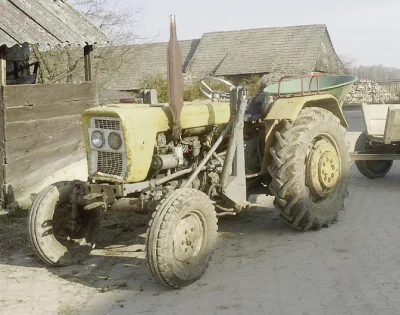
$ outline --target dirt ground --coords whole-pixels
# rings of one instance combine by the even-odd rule
[[[118,214],[106,214],[103,219],[100,241],[90,258],[80,265],[60,268],[46,268],[33,254],[27,240],[26,212],[19,212],[9,216],[0,216],[0,314],[57,314],[61,315],[144,314],[296,314],[304,315],[319,314],[400,314],[400,228],[400,217],[398,211],[398,192],[400,188],[400,168],[397,164],[386,178],[371,181],[361,176],[353,166],[349,197],[346,202],[346,211],[340,217],[339,222],[328,229],[303,233],[292,229],[283,222],[273,208],[271,197],[253,196],[266,206],[235,217],[220,220],[218,244],[210,266],[204,277],[194,284],[179,291],[164,289],[153,280],[144,259],[144,235],[148,218],[144,215]],[[350,129],[348,136],[349,142],[353,143],[360,130]],[[358,114],[348,114],[354,122],[361,123]]]

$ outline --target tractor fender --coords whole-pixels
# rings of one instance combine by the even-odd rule
[[[264,119],[265,127],[265,148],[261,174],[266,175],[268,174],[268,167],[272,161],[272,157],[270,153],[270,148],[274,146],[276,141],[275,133],[281,129],[284,120],[290,120],[295,121],[301,110],[306,107],[316,107],[323,108],[331,112],[340,119],[341,125],[347,128],[348,124],[338,100],[333,96],[329,94],[319,94],[321,95],[316,95],[288,98],[281,98],[275,101]]]
[[[301,110],[305,107],[316,107],[323,108],[331,112],[340,119],[341,125],[346,128],[348,127],[348,124],[341,107],[337,99],[333,96],[329,94],[320,94],[318,95],[314,95],[298,97],[286,98],[280,98],[274,102],[264,120],[268,120],[272,121],[279,120],[290,120],[295,121],[297,117]]]

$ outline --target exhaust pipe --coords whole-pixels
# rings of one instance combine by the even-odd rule
[[[173,139],[176,140],[180,139],[182,129],[180,121],[181,112],[183,107],[183,86],[182,63],[182,59],[181,52],[177,38],[176,25],[176,20],[175,15],[170,15],[170,37],[167,48],[168,79],[169,93],[169,105],[171,109],[172,115],[172,127],[171,125]]]

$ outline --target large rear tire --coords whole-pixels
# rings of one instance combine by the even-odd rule
[[[94,247],[99,230],[100,220],[100,214],[99,210],[84,211],[83,205],[79,205],[78,197],[84,187],[84,183],[75,181],[75,182],[66,181],[54,184],[42,190],[37,197],[30,211],[28,219],[28,225],[30,242],[33,249],[39,258],[48,265],[57,266],[66,266],[80,263],[87,258]],[[72,199],[77,208],[77,215],[74,219],[71,216],[73,205],[71,202]]]
[[[360,173],[366,177],[372,179],[381,178],[385,176],[390,170],[394,162],[390,160],[376,160],[372,161],[364,160],[355,160],[355,164]],[[357,140],[355,146],[355,151],[364,151],[373,149],[373,147],[369,144],[367,135],[365,131],[360,134]]]
[[[350,163],[348,148],[345,138],[345,130],[340,124],[339,119],[327,110],[319,108],[304,108],[299,114],[297,120],[293,123],[286,121],[282,130],[276,133],[276,146],[270,149],[273,160],[268,170],[272,178],[269,191],[275,196],[274,206],[280,211],[282,217],[294,227],[301,230],[319,229],[323,226],[327,227],[337,220],[339,212],[344,209],[344,200],[347,195],[347,187]]]
[[[213,205],[210,199],[203,193],[197,190],[184,188],[176,190],[162,201],[153,214],[147,233],[147,244],[146,251],[148,263],[152,274],[159,283],[171,288],[178,289],[187,286],[201,278],[207,268],[213,252],[213,247],[217,237],[217,216]]]

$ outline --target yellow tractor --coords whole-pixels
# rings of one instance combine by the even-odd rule
[[[168,47],[170,104],[113,104],[90,109],[82,113],[89,174],[87,183],[77,181],[56,183],[45,189],[39,194],[31,209],[29,219],[29,231],[31,243],[37,254],[46,264],[57,266],[76,264],[86,259],[95,245],[100,223],[100,213],[127,207],[152,211],[147,234],[146,253],[151,272],[157,281],[168,287],[181,288],[198,280],[207,268],[217,236],[217,217],[234,215],[251,207],[247,196],[255,190],[275,197],[275,207],[289,224],[300,230],[318,229],[329,226],[338,219],[339,212],[343,210],[347,189],[350,161],[345,135],[346,120],[342,111],[342,102],[350,86],[357,78],[352,76],[329,76],[315,75],[284,78],[254,97],[248,97],[246,87],[236,87],[222,78],[206,77],[201,80],[200,88],[208,99],[184,103],[180,50],[177,45],[175,23],[172,18],[171,39]],[[209,83],[211,79],[227,85],[229,92],[213,90]]]

